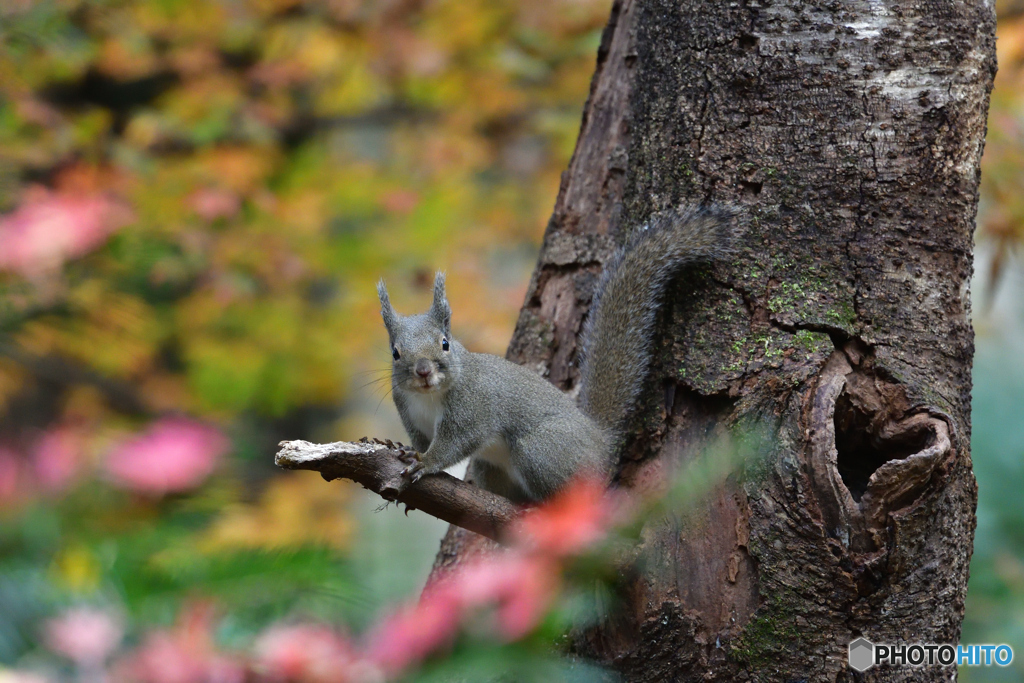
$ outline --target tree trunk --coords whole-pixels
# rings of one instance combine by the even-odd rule
[[[634,489],[656,480],[741,419],[754,417],[771,428],[774,446],[756,477],[732,480],[705,501],[697,518],[654,525],[644,533],[645,571],[629,585],[626,609],[617,619],[577,638],[577,651],[613,666],[629,681],[707,680],[838,681],[856,677],[847,666],[847,643],[861,635],[876,643],[958,642],[972,543],[976,489],[970,458],[970,369],[973,347],[969,300],[973,229],[988,96],[995,67],[993,7],[982,2],[763,2],[709,3],[662,0],[617,0],[602,45],[576,151],[563,183],[508,357],[537,368],[563,389],[574,388],[576,339],[601,267],[627,229],[663,207],[709,201],[741,204],[752,220],[736,262],[682,278],[671,293],[647,392],[617,471],[617,485]],[[880,667],[856,680],[950,680],[954,669]],[[484,543],[472,533],[452,529],[443,542],[437,567],[459,562]]]

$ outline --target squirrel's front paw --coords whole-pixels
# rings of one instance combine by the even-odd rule
[[[406,446],[400,446],[398,450],[397,456],[399,460],[407,465],[402,472],[403,488],[419,480],[425,473],[425,466],[421,459],[421,454],[415,450]]]
[[[402,471],[399,478],[386,484],[381,494],[386,500],[394,500],[412,484],[419,480],[425,473],[425,467],[420,458],[420,453],[410,447],[399,444],[396,449],[398,451],[396,455],[399,461],[407,465]]]
[[[398,459],[408,466],[402,470],[402,476],[405,486],[407,486],[419,480],[425,473],[425,466],[422,461],[420,453],[410,448],[404,446],[399,449]]]
[[[417,458],[402,471],[402,477],[406,486],[410,485],[418,481],[426,473],[425,466],[416,453]]]
[[[411,465],[420,462],[420,454],[416,450],[404,445],[399,445],[397,456],[396,456],[399,460],[407,465]]]

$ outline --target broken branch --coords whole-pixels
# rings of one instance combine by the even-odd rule
[[[402,490],[402,471],[406,465],[398,458],[403,452],[401,445],[388,442],[369,441],[316,444],[299,440],[281,442],[274,464],[285,469],[318,471],[326,481],[342,478],[352,480],[388,500],[403,503],[410,509],[415,509],[500,542],[504,529],[519,515],[519,509],[508,499],[475,486],[445,473],[427,475]]]

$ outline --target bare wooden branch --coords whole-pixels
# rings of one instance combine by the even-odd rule
[[[444,473],[425,476],[399,493],[402,482],[401,474],[406,465],[399,458],[401,447],[397,444],[374,442],[341,442],[318,444],[298,440],[281,442],[274,463],[285,469],[318,471],[326,481],[342,478],[352,480],[388,500],[402,503],[411,509],[417,509],[445,521],[500,542],[504,528],[520,514],[517,506],[507,499]]]

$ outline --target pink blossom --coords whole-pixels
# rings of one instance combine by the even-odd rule
[[[101,665],[120,643],[123,633],[120,622],[108,612],[92,608],[73,608],[46,622],[44,636],[45,644],[51,651],[64,656],[83,667],[92,667]]]
[[[252,67],[248,73],[248,77],[255,83],[264,84],[273,88],[286,88],[308,79],[307,70],[303,68],[301,64],[294,62],[263,62]]]
[[[577,553],[603,537],[615,514],[617,506],[613,501],[603,482],[596,478],[582,478],[574,481],[544,504],[525,513],[514,524],[511,534],[520,546],[555,556],[564,556]]]
[[[143,641],[139,648],[126,659],[120,662],[114,673],[113,679],[119,681],[132,681],[138,683],[243,683],[245,672],[243,666],[233,658],[217,651],[213,643],[212,632],[212,612],[207,604],[192,604],[185,608],[177,624],[172,629],[152,632]]]
[[[68,260],[82,256],[102,244],[125,220],[126,212],[123,207],[100,195],[83,196],[51,193],[43,191],[11,213],[0,218],[0,270],[9,270],[31,277],[57,270]]]
[[[39,99],[27,97],[16,100],[15,105],[18,116],[29,123],[44,127],[51,127],[59,125],[62,120],[61,114],[52,106]]]
[[[401,608],[380,622],[368,637],[367,654],[369,659],[391,676],[395,676],[435,651],[451,643],[457,632],[462,614],[458,593],[450,582],[424,593],[419,602]]]
[[[244,679],[244,669],[240,664],[229,658],[204,648],[198,648],[186,638],[172,632],[162,631],[148,635],[142,644],[119,669],[118,680],[125,679],[142,683],[241,683]]]
[[[78,432],[68,427],[59,427],[45,433],[36,443],[32,452],[32,462],[34,467],[36,478],[43,489],[54,491],[62,490],[71,482],[78,470],[82,455],[82,439]]]
[[[25,494],[22,460],[18,453],[10,449],[0,446],[0,504],[10,504],[21,498]]]
[[[465,609],[493,603],[496,607],[496,625],[503,636],[509,640],[515,640],[524,636],[537,625],[556,594],[558,567],[551,560],[535,555],[524,555],[513,553],[506,556],[489,557],[469,565],[454,578],[459,588]]]
[[[195,191],[190,198],[190,204],[193,210],[203,219],[211,222],[221,218],[231,218],[237,215],[241,207],[241,199],[236,193],[217,188],[206,187]]]
[[[219,430],[190,420],[179,418],[165,418],[153,425],[144,433],[121,444],[106,459],[106,469],[115,484],[140,493],[155,496],[192,489],[200,485],[212,472],[219,458],[228,450],[229,442]]]
[[[402,214],[407,214],[411,212],[416,208],[420,201],[419,195],[415,191],[404,189],[400,189],[388,192],[381,197],[381,202],[385,210],[391,213]]]
[[[452,643],[464,619],[475,611],[489,607],[495,607],[495,625],[501,636],[509,640],[521,638],[535,628],[556,594],[558,568],[555,563],[542,557],[511,552],[485,558],[455,570],[428,586],[418,603],[406,606],[385,619],[370,633],[367,646],[367,657],[390,676],[396,676],[433,653]]]
[[[474,613],[493,609],[494,627],[502,638],[513,640],[521,638],[536,628],[557,595],[561,558],[579,552],[603,537],[607,529],[624,508],[608,492],[602,479],[581,477],[546,503],[523,514],[510,533],[515,546],[507,552],[489,555],[458,567],[429,585],[418,602],[404,607],[380,622],[367,638],[367,657],[390,676],[396,676],[453,642],[463,622]]]
[[[351,681],[365,681],[374,678],[367,664],[359,660],[349,642],[326,626],[307,624],[273,626],[262,634],[255,643],[255,665],[257,672],[277,681],[302,681],[312,683],[347,683]]]

